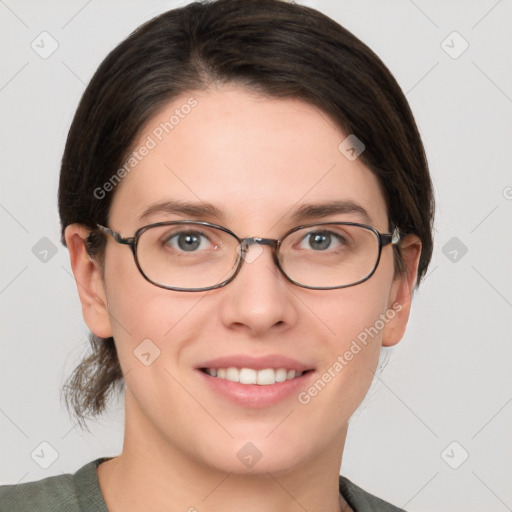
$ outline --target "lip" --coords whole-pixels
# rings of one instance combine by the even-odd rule
[[[226,356],[202,362],[196,366],[197,369],[212,368],[227,368],[231,367],[242,368],[250,368],[256,370],[262,370],[268,368],[284,368],[298,372],[303,372],[314,369],[311,365],[304,364],[286,356],[278,355],[270,355],[255,357],[243,353],[238,355]]]
[[[245,354],[218,358],[206,361],[196,367],[196,371],[200,377],[211,390],[221,397],[239,406],[255,409],[260,409],[276,405],[292,396],[296,396],[301,390],[306,389],[316,373],[312,367],[285,356],[271,355],[260,357],[252,357]],[[270,385],[242,384],[211,376],[201,370],[208,368],[229,368],[227,367],[248,368],[259,370],[267,368],[280,368],[293,369],[298,372],[306,372],[300,377]]]
[[[273,406],[285,400],[291,396],[297,396],[300,391],[306,389],[316,372],[313,370],[307,372],[300,377],[271,385],[241,384],[224,379],[211,376],[198,369],[196,371],[210,389],[222,397],[239,406],[255,409],[260,409]]]

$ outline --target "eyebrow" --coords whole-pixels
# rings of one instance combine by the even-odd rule
[[[307,220],[315,220],[338,214],[358,214],[365,223],[371,224],[372,220],[366,209],[360,205],[352,201],[332,201],[327,203],[309,204],[302,205],[291,211],[291,218],[296,222],[303,222]],[[155,203],[143,211],[139,218],[140,222],[158,213],[179,215],[188,217],[199,218],[208,218],[225,219],[225,215],[220,209],[209,203],[202,202],[196,203],[172,200]]]
[[[202,202],[200,203],[193,203],[189,202],[172,200],[173,201],[165,201],[153,204],[143,211],[138,220],[144,220],[151,216],[159,213],[168,214],[175,214],[197,218],[205,217],[223,219],[224,215],[221,210],[211,204]]]
[[[302,222],[306,220],[315,220],[338,214],[358,214],[364,223],[372,225],[372,220],[366,209],[360,205],[352,201],[331,201],[333,202],[314,204],[305,204],[292,211],[292,217],[295,221]]]

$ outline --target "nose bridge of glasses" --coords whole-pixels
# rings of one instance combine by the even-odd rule
[[[250,238],[245,238],[241,240],[240,245],[242,251],[245,252],[249,249],[251,245],[265,245],[269,246],[274,249],[277,245],[278,241],[275,239],[266,238],[258,237],[248,237]]]

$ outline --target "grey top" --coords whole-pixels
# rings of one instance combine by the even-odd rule
[[[108,456],[91,461],[72,474],[66,474],[48,477],[38,481],[11,485],[0,486],[0,512],[108,512],[100,487],[96,470],[99,464],[109,459]],[[404,512],[404,511],[368,493],[341,475],[339,481],[340,492],[352,509],[356,512]]]

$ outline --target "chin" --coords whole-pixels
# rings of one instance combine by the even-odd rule
[[[244,475],[266,475],[270,473],[275,475],[288,473],[304,463],[306,452],[311,450],[311,445],[299,446],[292,443],[285,444],[280,440],[276,438],[275,442],[270,438],[264,439],[268,432],[264,435],[258,436],[250,435],[233,439],[226,444],[219,443],[215,450],[209,452],[206,456],[209,466],[214,467],[223,472]],[[287,439],[293,439],[292,435]]]

